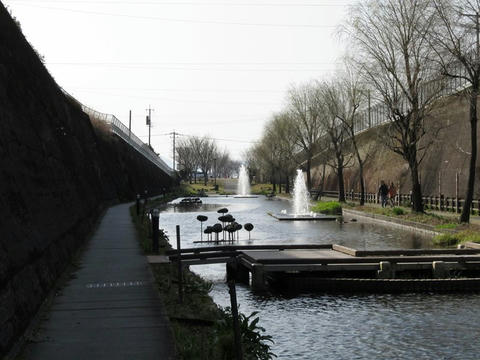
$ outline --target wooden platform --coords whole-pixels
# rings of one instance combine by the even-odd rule
[[[410,281],[406,289],[413,289],[412,281],[418,281],[430,292],[438,283],[441,289],[459,289],[466,283],[470,289],[477,284],[480,291],[480,248],[450,249],[373,250],[369,251],[352,249],[341,245],[332,245],[283,245],[245,246],[225,246],[182,249],[180,259],[176,251],[170,251],[170,261],[181,260],[183,265],[191,265],[226,262],[227,266],[227,276],[251,285],[254,290],[264,290],[268,287],[276,285],[283,288],[304,284],[308,290],[318,286],[331,288],[331,284],[334,279],[343,280],[342,285],[347,283],[344,279],[356,280],[370,289],[377,284],[383,284],[381,280],[392,279],[403,280],[388,287],[398,292],[404,282]],[[456,280],[456,285],[449,287],[437,279]],[[431,281],[427,286],[425,281]],[[366,283],[366,279],[373,280]]]

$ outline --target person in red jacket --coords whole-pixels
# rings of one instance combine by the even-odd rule
[[[397,191],[395,187],[393,182],[392,182],[388,190],[388,194],[390,205],[393,207],[395,204],[395,199],[397,192]]]

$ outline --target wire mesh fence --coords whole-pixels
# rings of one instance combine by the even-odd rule
[[[83,112],[84,112],[92,118],[105,122],[109,127],[112,133],[118,136],[141,154],[147,159],[170,176],[173,176],[173,169],[168,165],[151,149],[149,145],[145,143],[139,138],[125,125],[116,117],[113,115],[99,112],[79,102],[64,90],[62,89],[65,94],[76,101],[81,107]]]

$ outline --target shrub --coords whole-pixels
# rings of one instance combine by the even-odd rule
[[[469,230],[465,230],[460,232],[449,234],[451,233],[441,234],[434,237],[433,241],[435,245],[446,246],[451,246],[456,245],[461,243],[470,242],[480,243],[480,232]]]
[[[461,241],[459,234],[451,234],[445,233],[447,234],[442,234],[438,235],[433,238],[433,242],[435,245],[444,246],[453,246],[459,244]]]
[[[267,360],[272,359],[277,356],[271,352],[270,345],[273,341],[271,335],[262,335],[266,330],[262,327],[258,326],[259,318],[256,316],[259,312],[254,312],[247,316],[239,312],[239,324],[243,351],[245,359],[252,359]],[[230,306],[221,310],[221,318],[216,325],[216,337],[217,353],[220,359],[234,359],[235,355],[233,331],[233,318]]]
[[[435,227],[435,228],[440,230],[441,229],[455,229],[457,228],[459,224],[457,223],[447,223],[443,224],[440,224]]]
[[[319,202],[314,206],[310,209],[314,212],[323,214],[332,215],[342,215],[342,207],[340,203],[336,201],[330,201],[326,202]]]

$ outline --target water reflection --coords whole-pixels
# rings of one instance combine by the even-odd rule
[[[259,311],[260,323],[275,340],[273,349],[280,359],[449,359],[479,359],[480,343],[477,336],[480,332],[480,295],[459,295],[405,294],[348,295],[302,294],[292,297],[274,293],[259,295],[252,293],[247,286],[237,285],[237,293],[240,310],[245,313]],[[201,213],[210,217],[205,226],[217,221],[216,209],[226,206],[239,223],[252,222],[255,226],[250,244],[335,243],[359,249],[425,248],[432,246],[429,238],[365,221],[351,222],[347,216],[345,224],[330,222],[281,222],[266,214],[278,212],[290,205],[282,201],[267,201],[263,199],[205,198],[201,210],[190,212],[162,212],[160,225],[173,235],[176,224],[181,225],[182,247],[198,246],[192,242],[200,239],[199,226],[196,216]],[[220,306],[229,306],[228,289],[224,282],[226,266],[217,264],[205,266],[191,266],[192,270],[215,283],[211,295]],[[243,232],[238,243],[248,244],[248,234]]]

